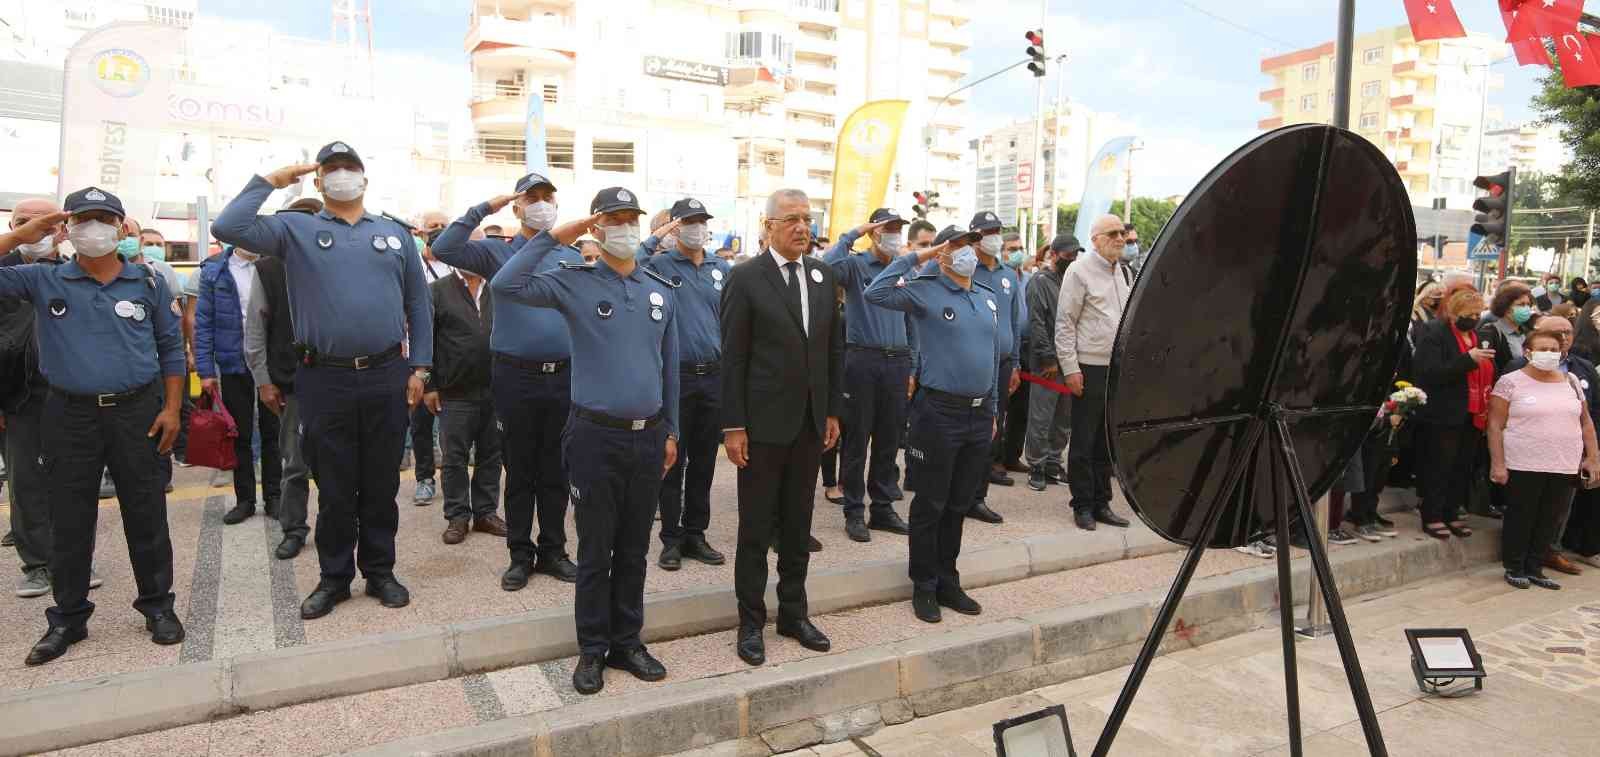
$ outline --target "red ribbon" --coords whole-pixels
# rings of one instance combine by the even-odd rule
[[[1044,387],[1060,394],[1073,395],[1073,391],[1061,383],[1024,371],[1018,373],[1022,380]]]

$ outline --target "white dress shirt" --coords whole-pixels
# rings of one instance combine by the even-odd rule
[[[809,338],[809,298],[807,294],[807,284],[805,280],[806,272],[804,262],[804,255],[793,262],[796,266],[795,275],[802,277],[799,283],[801,313],[804,332]],[[780,273],[784,278],[786,286],[790,284],[788,278],[790,261],[769,248],[769,253],[778,265]]]
[[[254,260],[246,260],[236,253],[228,258],[229,272],[236,285],[241,312],[241,316],[247,315],[250,301],[253,294],[254,283],[256,278],[253,266]]]

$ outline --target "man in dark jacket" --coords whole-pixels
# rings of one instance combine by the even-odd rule
[[[492,295],[481,276],[459,269],[431,284],[434,324],[434,371],[423,401],[429,412],[440,416],[443,459],[441,467],[446,525],[442,538],[445,544],[460,544],[470,529],[505,538],[508,526],[496,512],[501,475],[501,440],[490,392],[490,336],[493,324]],[[468,457],[476,459],[469,483],[467,469]]]
[[[294,377],[301,359],[293,345],[293,327],[288,303],[286,277],[282,260],[278,258],[262,258],[255,262],[253,292],[245,320],[244,347],[246,361],[256,385],[260,404],[277,417],[281,431],[278,452],[282,462],[281,493],[277,514],[283,537],[275,552],[277,559],[285,560],[295,558],[304,546],[308,534],[307,507],[309,496],[308,472],[300,444],[300,408],[294,393]],[[288,209],[279,212],[310,212]]]
[[[239,428],[234,446],[237,464],[233,472],[236,505],[224,515],[223,522],[230,525],[239,523],[255,514],[256,492],[254,457],[252,453],[252,429],[259,428],[262,453],[261,465],[262,487],[266,516],[276,518],[280,492],[281,460],[278,450],[278,415],[267,408],[260,408],[255,383],[246,363],[244,348],[244,319],[254,293],[256,254],[234,246],[204,261],[199,271],[199,295],[196,309],[195,346],[196,370],[207,393],[220,389],[223,403]]]
[[[1059,382],[1062,377],[1056,355],[1054,338],[1057,307],[1063,272],[1084,248],[1074,236],[1058,235],[1040,257],[1041,268],[1030,280],[1026,288],[1026,306],[1029,320],[1026,338],[1031,352],[1030,363],[1036,375]],[[1070,396],[1038,386],[1029,393],[1028,431],[1025,443],[1024,459],[1030,470],[1028,484],[1034,490],[1043,492],[1049,483],[1065,484],[1066,476],[1062,455],[1068,438]]]

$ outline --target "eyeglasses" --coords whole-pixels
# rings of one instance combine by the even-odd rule
[[[1110,231],[1103,232],[1099,235],[1112,239],[1124,238],[1127,233],[1123,230],[1119,229]]]
[[[811,220],[809,215],[798,214],[777,218],[769,218],[768,221],[783,226],[790,226],[808,223]]]

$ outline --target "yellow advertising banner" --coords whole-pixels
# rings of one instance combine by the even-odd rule
[[[864,103],[846,119],[839,134],[828,234],[831,239],[837,240],[841,234],[865,221],[873,210],[883,206],[897,150],[903,119],[910,102],[903,100],[882,100]]]

